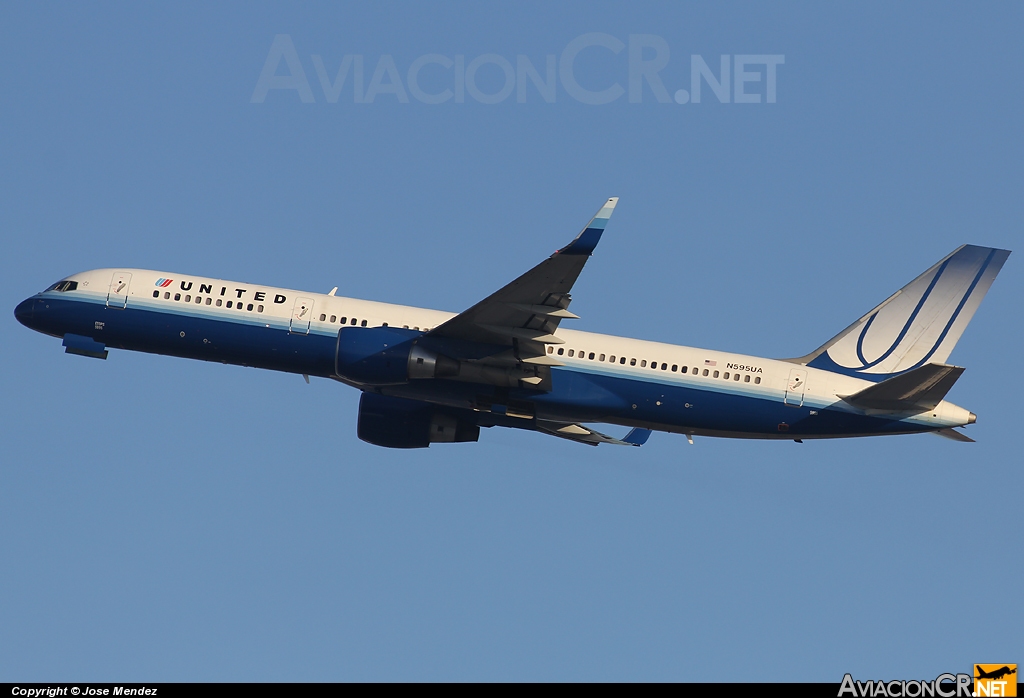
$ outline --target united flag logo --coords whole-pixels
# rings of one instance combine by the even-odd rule
[[[713,366],[711,367],[717,366],[717,361],[711,360],[705,360],[704,365],[707,366]]]
[[[163,288],[168,286],[172,283],[173,279],[164,278],[160,278],[155,282],[155,286]]]

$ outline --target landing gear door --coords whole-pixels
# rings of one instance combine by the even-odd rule
[[[308,334],[310,329],[310,323],[313,313],[314,300],[308,298],[298,297],[295,302],[290,321],[289,332],[297,334]]]
[[[807,376],[807,371],[803,369],[792,369],[790,372],[785,396],[784,400],[785,404],[796,407],[802,406],[805,392]]]
[[[107,307],[122,309],[126,307],[132,274],[125,272],[115,272],[113,276],[110,284],[106,303]]]

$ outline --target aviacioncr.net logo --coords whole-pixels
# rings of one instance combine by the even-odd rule
[[[749,104],[771,104],[777,102],[777,71],[785,62],[784,54],[723,54],[706,60],[700,54],[687,54],[671,63],[669,45],[663,37],[651,34],[629,34],[626,42],[613,35],[596,32],[575,37],[560,52],[531,57],[521,53],[510,58],[490,52],[474,57],[426,53],[405,64],[389,53],[377,57],[346,53],[338,62],[325,61],[318,53],[309,56],[326,103],[338,103],[343,94],[355,104],[372,104],[378,99],[408,104],[411,98],[424,104],[465,103],[468,97],[482,104],[500,104],[515,95],[514,102],[523,103],[538,98],[552,104],[560,91],[577,102],[594,105],[608,104],[624,98],[630,103],[643,103],[645,93],[661,104],[700,104],[709,89],[718,103]],[[306,105],[318,101],[302,58],[288,33],[275,36],[250,101],[263,104],[271,91],[293,92]],[[580,66],[598,56],[613,59],[612,74],[604,74],[607,66],[595,75]]]
[[[863,682],[854,679],[848,672],[843,678],[838,697],[869,698],[883,697],[896,698],[972,698],[971,682],[973,677],[969,674],[961,673],[956,674],[948,673],[941,674],[932,681],[918,680],[895,680],[885,681],[871,680]]]

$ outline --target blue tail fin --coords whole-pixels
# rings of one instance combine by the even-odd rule
[[[790,361],[876,381],[932,363],[945,363],[1009,254],[1006,250],[964,244],[812,353]]]

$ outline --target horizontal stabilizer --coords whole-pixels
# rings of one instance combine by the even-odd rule
[[[956,441],[974,443],[975,440],[952,428],[946,428],[931,432],[937,435]]]
[[[899,412],[904,411],[920,412],[930,410],[939,404],[963,372],[965,368],[941,364],[926,364],[926,365],[880,382],[854,394],[842,397],[846,402],[858,408]]]

